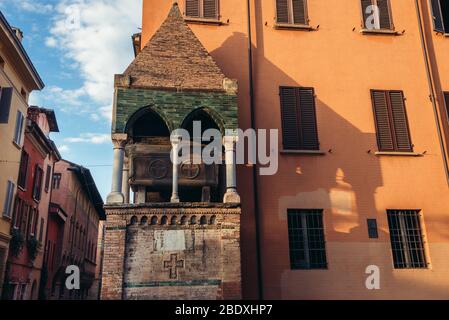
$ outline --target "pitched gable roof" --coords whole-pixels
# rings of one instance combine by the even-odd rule
[[[223,83],[225,76],[208,52],[185,22],[179,9],[175,2],[167,18],[145,47],[142,50],[124,73],[124,76],[130,77],[130,86],[136,88],[162,88],[188,90],[223,91]]]

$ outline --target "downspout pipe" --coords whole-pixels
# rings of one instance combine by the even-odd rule
[[[254,210],[256,234],[256,248],[257,270],[258,296],[258,300],[264,300],[263,273],[262,269],[261,246],[261,235],[260,237],[261,229],[259,205],[258,184],[258,172],[257,161],[253,166],[253,184],[254,206]],[[248,52],[249,84],[250,106],[251,128],[256,130],[256,117],[255,113],[254,90],[253,67],[252,37],[251,18],[251,0],[247,0],[247,12],[248,34]]]
[[[418,21],[423,55],[425,62],[426,72],[428,84],[430,92],[430,96],[433,107],[439,140],[440,147],[441,149],[446,177],[446,181],[449,186],[449,170],[448,159],[444,142],[438,109],[437,102],[436,86],[434,82],[434,78],[432,74],[429,55],[428,51],[428,47],[426,41],[420,7],[419,0],[415,0],[415,3]]]

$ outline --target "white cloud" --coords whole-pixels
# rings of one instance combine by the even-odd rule
[[[133,58],[133,52],[130,38],[132,34],[136,32],[141,23],[141,13],[142,1],[130,0],[61,0],[55,7],[56,14],[50,32],[51,36],[46,38],[46,45],[52,48],[57,46],[64,58],[70,60],[82,79],[83,83],[81,87],[70,90],[65,90],[58,87],[51,87],[43,91],[39,96],[51,95],[62,98],[62,102],[72,105],[82,105],[75,101],[83,98],[91,100],[92,104],[82,104],[85,112],[87,107],[90,112],[98,115],[90,118],[94,120],[101,118],[111,120],[111,109],[113,93],[113,84],[114,74],[122,73]],[[107,107],[93,107],[93,103],[98,106],[102,105]]]
[[[70,147],[67,145],[62,145],[58,147],[59,152],[62,153],[66,153],[70,152]]]
[[[42,3],[41,1],[33,0],[15,0],[15,5],[16,5],[21,9],[25,11],[30,12],[42,14],[45,14],[50,12],[54,9],[53,5],[46,3]],[[4,2],[6,1],[2,1],[0,2]]]
[[[85,133],[81,134],[77,137],[73,137],[65,138],[64,141],[70,143],[88,143],[98,145],[102,144],[111,143],[111,138],[110,134]]]
[[[46,46],[50,47],[51,48],[55,48],[57,45],[57,40],[53,37],[47,37],[45,41]]]

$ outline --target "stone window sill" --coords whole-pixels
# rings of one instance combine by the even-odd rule
[[[288,154],[294,155],[292,154],[307,155],[325,155],[326,153],[326,152],[319,150],[281,150],[281,154],[290,155]]]
[[[217,25],[224,25],[224,22],[218,19],[209,19],[203,18],[189,17],[185,17],[184,20],[185,22],[190,23],[198,24]]]
[[[317,30],[312,27],[313,26],[308,25],[298,24],[280,23],[275,23],[274,28],[277,29],[291,30],[304,31],[312,31]]]
[[[375,155],[378,156],[403,156],[416,157],[420,157],[424,156],[423,154],[414,152],[376,152]]]
[[[398,36],[404,34],[397,31],[390,29],[372,29],[374,30],[368,29],[362,29],[361,28],[360,33],[367,35],[389,35]]]

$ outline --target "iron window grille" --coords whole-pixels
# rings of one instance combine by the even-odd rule
[[[418,269],[427,268],[427,263],[425,253],[423,237],[420,219],[420,210],[387,210],[389,225],[394,266],[397,269]]]
[[[327,264],[323,220],[323,210],[308,210],[290,209],[288,212],[288,224],[290,251],[291,268],[296,270],[301,269],[327,269]]]

